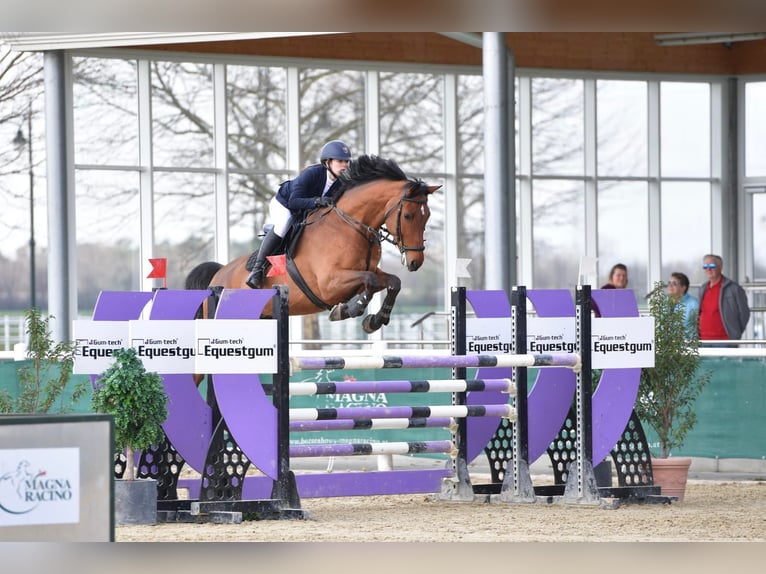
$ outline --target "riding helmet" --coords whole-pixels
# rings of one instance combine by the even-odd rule
[[[332,159],[351,161],[351,155],[348,146],[340,140],[334,140],[325,144],[321,150],[320,155],[320,161],[330,160]]]

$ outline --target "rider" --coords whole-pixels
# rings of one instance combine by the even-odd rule
[[[308,167],[295,178],[282,183],[269,205],[269,216],[273,224],[261,244],[251,273],[246,281],[247,285],[254,289],[263,285],[263,272],[267,256],[272,255],[280,246],[293,218],[308,210],[332,204],[332,194],[340,185],[338,176],[345,171],[351,158],[348,146],[340,140],[333,140],[324,145],[320,153],[320,163]]]

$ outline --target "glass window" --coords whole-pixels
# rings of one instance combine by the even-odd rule
[[[711,251],[711,197],[710,184],[706,182],[663,182],[661,192],[661,235],[662,257],[662,279],[666,280],[671,272],[679,271],[688,275],[691,285],[699,285],[705,279],[701,264],[703,256]],[[697,289],[689,289],[692,294]]]
[[[167,280],[169,289],[182,289],[185,276],[193,267],[202,262],[214,259],[215,215],[214,186],[214,178],[211,174],[188,173],[156,173],[154,185],[154,213],[155,257],[167,258]]]
[[[642,81],[626,81],[598,80],[597,85],[597,117],[598,175],[603,176],[647,176],[648,136],[647,83]]]
[[[745,86],[745,177],[766,176],[766,82],[748,82]]]
[[[598,223],[598,255],[599,285],[593,287],[600,287],[608,281],[609,272],[615,263],[624,263],[628,269],[628,288],[634,289],[639,302],[647,291],[648,281],[649,242],[648,205],[647,183],[643,182],[603,182],[599,183],[597,219]]]
[[[482,76],[458,76],[457,91],[458,120],[457,124],[458,136],[458,168],[460,172],[471,174],[482,174],[484,170],[484,133],[485,135],[483,80]]]
[[[78,170],[75,175],[76,195],[77,291],[79,312],[90,316],[100,292],[104,290],[141,290],[139,251],[140,239],[140,224],[139,177],[137,173],[109,171],[90,171]]]
[[[284,68],[229,65],[227,69],[227,102],[228,160],[230,169],[241,170],[286,170],[287,123],[286,114],[286,72]],[[270,198],[271,190],[266,195]]]
[[[248,66],[227,66],[228,167],[233,173],[229,179],[229,243],[231,259],[253,252],[259,245],[258,237],[268,217],[268,207],[281,181],[288,179],[287,160],[286,72],[285,68]],[[276,174],[267,174],[271,171],[280,172]]]
[[[753,241],[753,282],[766,282],[766,192],[752,193],[752,219]],[[754,311],[751,322],[754,337],[760,339],[766,338],[766,314],[762,311]],[[766,292],[762,288],[751,290],[751,308],[766,308]]]
[[[237,175],[230,177],[229,226],[229,243],[231,260],[242,255],[252,253],[260,244],[259,236],[265,223],[269,220],[268,211],[268,202],[258,202],[254,200],[253,187],[270,190],[269,201],[276,192],[280,182],[284,179],[274,175]]]
[[[581,256],[585,254],[584,243],[584,191],[582,182],[567,180],[536,180],[533,184],[533,226],[534,246],[533,251],[534,261],[533,270],[534,289],[567,288],[574,289],[578,281],[579,263]]]
[[[710,156],[711,152],[710,137],[711,133],[710,92],[710,83],[673,82],[662,82],[660,86],[661,147],[661,177],[710,177],[711,173]]]
[[[397,299],[396,308],[401,313],[418,313],[443,307],[443,287],[445,263],[444,259],[445,247],[444,243],[445,207],[443,188],[429,196],[428,205],[431,212],[425,231],[425,259],[422,267],[415,272],[408,272],[401,262],[401,256],[397,249],[387,243],[383,244],[383,256],[381,260],[381,267],[388,272],[399,276],[402,283],[402,290]],[[444,183],[441,179],[427,179],[428,185],[439,185]]]
[[[537,175],[580,175],[584,173],[584,106],[583,81],[574,79],[536,78],[532,82],[532,129],[533,173]]]
[[[753,253],[754,281],[766,281],[766,193],[752,193],[752,219],[753,241]]]
[[[75,162],[79,164],[102,165],[138,165],[138,109],[136,63],[132,60],[85,58],[74,57],[73,62],[73,109]]]
[[[152,71],[152,111],[153,127],[152,140],[155,166],[183,168],[213,167],[213,120],[214,116],[213,99],[212,65],[197,63],[154,62],[151,67]]]
[[[472,277],[464,279],[462,285],[470,286],[474,289],[482,289],[484,284],[486,259],[485,260],[484,239],[485,231],[484,227],[485,217],[484,190],[483,181],[478,179],[460,178],[458,182],[458,196],[456,221],[458,226],[456,230],[458,257],[472,260],[467,268]]]
[[[300,143],[302,166],[318,163],[320,150],[326,142],[338,139],[347,144],[353,157],[364,153],[365,141],[365,85],[363,72],[347,70],[302,69],[299,76],[300,90]]]
[[[443,82],[442,74],[392,73],[385,72],[380,74],[380,156],[394,158],[409,176],[415,173],[440,173],[444,171]]]

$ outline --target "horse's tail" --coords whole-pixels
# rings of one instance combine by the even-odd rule
[[[213,261],[208,261],[200,264],[193,268],[186,278],[184,285],[184,289],[189,290],[203,290],[208,288],[213,277],[224,265]],[[203,307],[201,304],[195,314],[195,319],[199,319],[203,317]]]
[[[212,261],[208,261],[200,264],[193,268],[187,276],[185,280],[184,289],[188,290],[203,289],[207,289],[213,277],[223,266],[222,264]]]

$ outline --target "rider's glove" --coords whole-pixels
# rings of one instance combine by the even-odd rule
[[[315,198],[315,204],[314,202],[315,207],[328,207],[334,204],[333,200],[327,196],[320,196]]]

